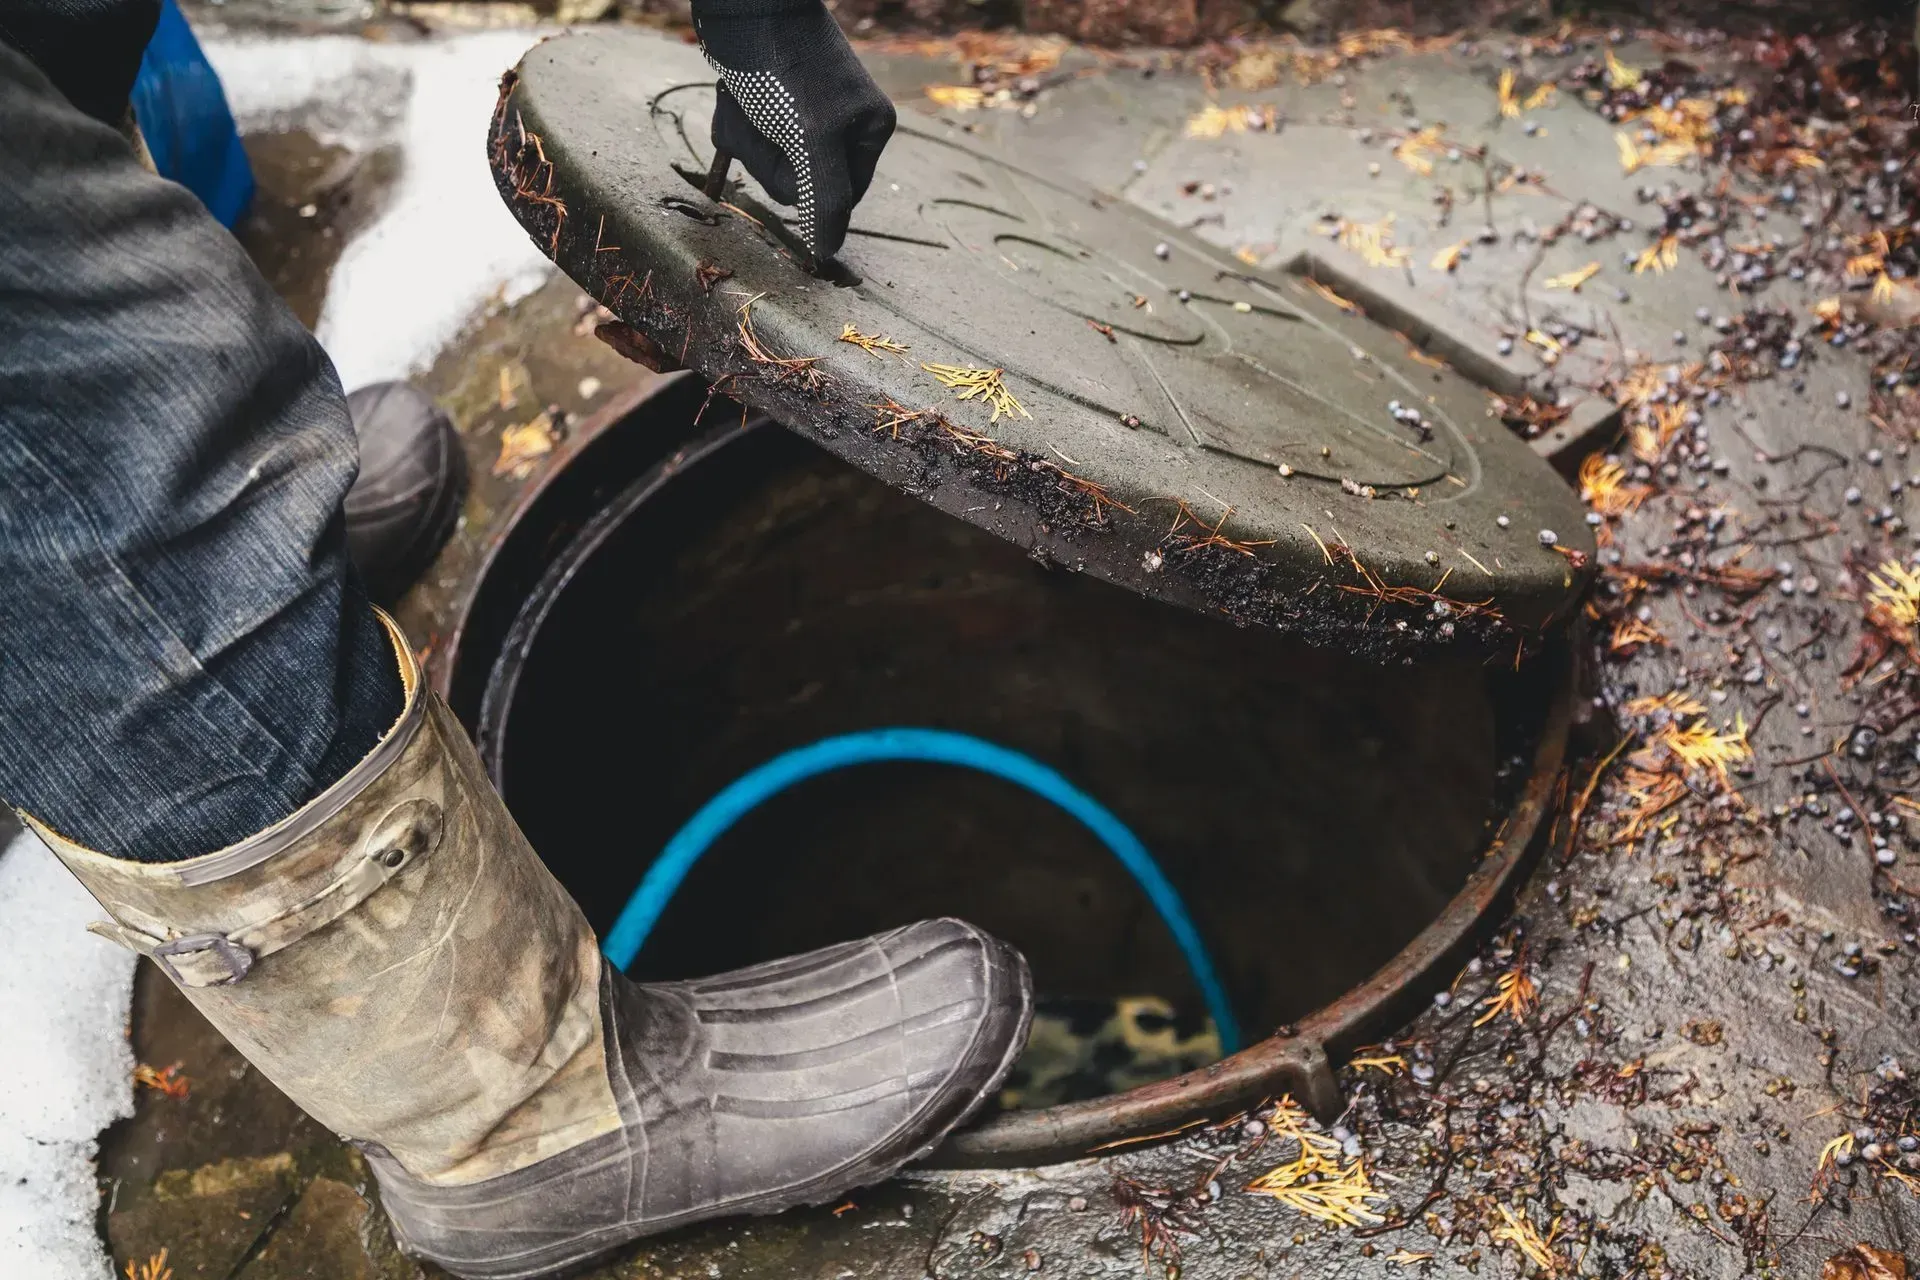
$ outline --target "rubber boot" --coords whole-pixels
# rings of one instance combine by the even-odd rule
[[[229,1040],[291,1099],[365,1151],[402,1247],[470,1280],[537,1276],[578,1264],[637,1237],[705,1219],[836,1200],[928,1152],[995,1090],[1025,1042],[1032,1002],[1025,962],[1014,950],[962,922],[942,919],[703,981],[636,985],[605,964],[581,911],[533,853],[490,785],[463,731],[442,702],[423,687],[409,649],[388,619],[403,670],[407,709],[388,735],[346,777],[280,824],[215,854],[164,865],[119,860],[79,847],[25,816],[112,918],[93,929],[154,960]]]
[[[454,530],[466,493],[468,473],[464,450],[449,418],[426,393],[403,382],[385,382],[358,388],[347,397],[360,455],[359,473],[343,504],[349,553],[371,599],[382,606],[394,603],[432,562]]]

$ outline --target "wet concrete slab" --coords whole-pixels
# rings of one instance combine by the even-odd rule
[[[322,141],[304,130],[252,134],[243,139],[256,180],[256,197],[235,233],[262,274],[308,328],[317,324],[332,271],[346,242],[375,216],[402,160],[394,148],[360,151]]]
[[[602,1277],[1051,1275],[1196,1277],[1582,1275],[1626,1277],[1817,1275],[1825,1258],[1856,1242],[1920,1252],[1920,1201],[1899,1174],[1915,1111],[1907,1084],[1920,1012],[1911,941],[1882,912],[1866,837],[1835,837],[1830,820],[1773,817],[1809,793],[1809,756],[1858,785],[1864,764],[1843,749],[1868,708],[1843,676],[1859,634],[1848,552],[1903,553],[1862,512],[1892,500],[1888,480],[1914,468],[1906,443],[1835,400],[1867,401],[1868,357],[1836,348],[1805,369],[1804,392],[1782,379],[1723,386],[1719,405],[1700,405],[1698,465],[1676,452],[1666,490],[1607,518],[1619,570],[1667,564],[1671,589],[1633,596],[1664,641],[1594,668],[1595,712],[1565,786],[1567,814],[1505,927],[1424,1015],[1340,1074],[1351,1108],[1336,1139],[1383,1198],[1365,1203],[1384,1222],[1328,1223],[1285,1175],[1303,1149],[1276,1115],[1039,1170],[913,1174],[835,1207],[695,1230],[637,1246],[591,1273]],[[1457,54],[1386,60],[1349,70],[1349,84],[1280,89],[1247,100],[1289,105],[1281,133],[1186,139],[1184,119],[1207,100],[1199,81],[1156,77],[1137,99],[1120,71],[1043,100],[1033,122],[971,117],[1010,149],[1032,128],[1037,152],[1068,164],[1079,109],[1102,145],[1074,171],[1176,219],[1191,206],[1196,233],[1279,262],[1298,246],[1337,250],[1315,231],[1323,214],[1365,222],[1393,214],[1409,271],[1345,264],[1351,276],[1398,276],[1442,324],[1494,349],[1509,330],[1557,313],[1599,333],[1552,367],[1529,355],[1512,369],[1582,394],[1610,368],[1696,362],[1710,334],[1693,313],[1738,306],[1690,253],[1668,272],[1634,274],[1619,258],[1647,244],[1644,233],[1541,247],[1515,231],[1549,227],[1584,200],[1640,220],[1637,184],[1698,175],[1621,176],[1611,130],[1570,100],[1534,113],[1544,137],[1497,118],[1497,64]],[[143,1062],[182,1061],[195,1091],[183,1102],[143,1090],[140,1116],[105,1144],[108,1234],[123,1261],[239,1207],[238,1195],[280,1196],[279,1151],[295,1156],[297,1198],[274,1232],[237,1246],[258,1267],[301,1254],[309,1275],[399,1275],[361,1181],[324,1161],[346,1156],[256,1087],[148,972],[135,1005],[134,1038]],[[467,438],[479,481],[461,534],[404,615],[417,644],[431,648],[518,482],[493,475],[504,433],[550,401],[580,413],[619,379],[645,378],[583,333],[572,287],[557,283],[483,326],[430,376]],[[1664,724],[1628,704],[1679,689],[1718,727],[1741,717],[1754,754],[1741,805],[1690,792],[1631,841],[1619,837],[1639,805],[1624,767]],[[1452,216],[1440,219],[1433,184],[1355,133],[1366,122],[1303,123],[1332,110],[1406,131],[1405,90],[1422,125],[1444,118],[1502,161],[1543,170],[1548,189],[1487,194],[1479,167],[1461,160]],[[1754,593],[1680,563],[1689,508],[1724,512],[1760,570],[1788,563],[1791,597],[1771,574]],[[1427,265],[1439,248],[1476,235],[1490,201],[1498,237],[1448,274]],[[1835,1160],[1831,1142],[1877,1125],[1887,1158]],[[198,1186],[216,1202],[173,1220],[151,1207]],[[242,1218],[217,1246],[198,1246],[211,1275],[253,1228]],[[1543,282],[1597,260],[1603,269],[1575,295]],[[1804,313],[1815,295],[1781,283],[1768,297]],[[1184,194],[1186,182],[1214,182],[1212,202]]]

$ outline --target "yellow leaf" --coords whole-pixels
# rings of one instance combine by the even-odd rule
[[[1515,118],[1519,116],[1521,109],[1515,94],[1515,72],[1510,68],[1506,68],[1501,71],[1498,83],[1498,98],[1500,114],[1506,118]]]
[[[1452,245],[1444,247],[1435,254],[1430,263],[1431,269],[1448,272],[1452,272],[1458,266],[1463,250],[1470,241],[1463,240]]]

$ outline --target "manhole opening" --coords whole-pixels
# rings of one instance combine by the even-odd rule
[[[776,427],[748,430],[620,493],[551,565],[490,678],[481,734],[510,805],[534,843],[604,936],[657,852],[716,792],[779,755],[830,736],[911,725],[963,733],[1034,757],[1095,798],[1136,834],[1183,899],[1249,1042],[1347,993],[1426,927],[1461,888],[1520,783],[1546,698],[1537,673],[1456,660],[1387,669],[1146,600],[1088,577],[1041,566],[1013,546],[901,493]],[[1022,1109],[1096,1097],[1201,1066],[1220,1051],[1187,961],[1142,889],[1088,827],[1040,796],[993,776],[940,764],[892,761],[827,772],[771,796],[719,837],[688,875],[628,971],[643,980],[709,974],[939,915],[959,915],[1012,941],[1028,955],[1042,1004],[1033,1043],[1001,1102]]]

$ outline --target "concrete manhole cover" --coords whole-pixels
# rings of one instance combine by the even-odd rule
[[[1569,609],[1584,582],[1592,546],[1577,500],[1534,453],[1487,415],[1485,393],[1459,375],[1415,361],[1397,337],[1292,279],[1265,277],[1126,204],[987,156],[941,122],[903,122],[830,280],[803,273],[775,208],[743,173],[718,205],[699,193],[713,93],[698,54],[612,33],[558,38],[530,52],[503,97],[492,140],[495,171],[512,208],[558,263],[623,319],[724,391],[872,473],[1039,556],[1166,600],[1385,657],[1468,644],[1512,652]],[[988,377],[1020,406],[984,393],[962,401],[930,366]],[[900,350],[864,350],[841,336],[881,337]]]

